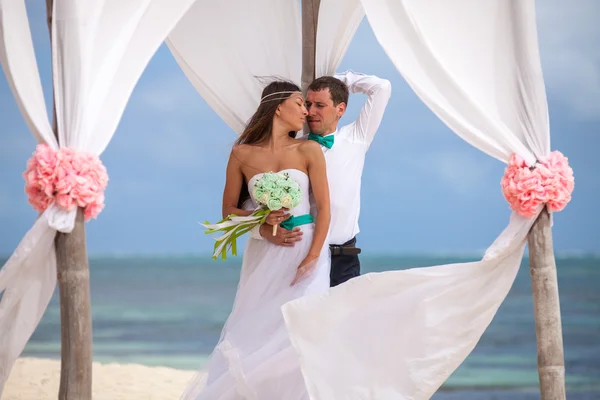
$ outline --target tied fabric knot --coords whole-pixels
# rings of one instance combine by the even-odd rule
[[[292,216],[286,220],[281,223],[280,224],[281,227],[288,230],[291,230],[298,226],[311,223],[314,222],[314,221],[311,214],[303,214],[305,215],[296,216]]]
[[[554,151],[547,156],[539,159],[530,167],[520,156],[513,154],[510,159],[501,182],[502,193],[513,211],[526,218],[531,218],[535,216],[540,205],[545,204],[550,212],[562,211],[570,201],[574,186],[574,177],[572,168],[568,165],[568,158],[558,151]]]
[[[28,201],[36,211],[43,212],[52,204],[66,211],[71,211],[79,207],[83,208],[85,220],[97,217],[104,207],[104,191],[108,182],[108,177],[106,169],[97,155],[68,148],[53,149],[46,144],[39,144],[32,156],[28,161],[27,168],[23,175],[25,182],[25,191],[28,196]]]
[[[308,137],[308,140],[312,140],[315,141],[321,145],[326,147],[329,149],[331,149],[334,143],[334,135],[329,135],[324,137],[319,135],[317,135],[311,132]]]

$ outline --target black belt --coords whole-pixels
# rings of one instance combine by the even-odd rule
[[[361,253],[361,249],[355,246],[356,242],[356,238],[352,238],[352,239],[345,243],[341,245],[337,245],[331,244],[329,245],[330,251],[332,256],[349,255],[357,255]]]

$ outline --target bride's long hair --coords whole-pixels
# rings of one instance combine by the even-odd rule
[[[301,89],[295,84],[291,82],[280,80],[272,82],[265,87],[261,96],[262,100],[253,116],[250,119],[246,127],[235,143],[235,145],[246,144],[260,144],[269,140],[272,134],[273,120],[277,109],[280,104],[290,97],[293,92],[301,92]],[[242,208],[245,201],[250,198],[247,183],[244,179],[242,186],[238,203],[238,208]],[[295,138],[296,132],[289,132],[290,137]]]

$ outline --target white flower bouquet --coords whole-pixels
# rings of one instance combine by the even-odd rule
[[[265,222],[268,214],[272,211],[284,208],[291,209],[299,205],[302,198],[302,191],[299,184],[291,178],[287,172],[269,172],[264,174],[256,180],[251,190],[254,199],[259,205],[250,216],[230,215],[215,224],[207,222],[201,225],[208,229],[204,233],[209,234],[217,232],[224,232],[221,236],[217,238],[214,246],[213,259],[215,259],[220,255],[222,259],[226,259],[227,252],[230,248],[233,255],[237,255],[237,247],[236,242],[237,238]],[[277,224],[273,229],[273,235],[276,234]]]

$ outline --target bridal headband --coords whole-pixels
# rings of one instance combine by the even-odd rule
[[[276,95],[280,94],[284,94],[301,93],[298,91],[279,91],[281,92],[276,92],[266,95],[265,96],[261,98],[260,103],[267,102],[267,101],[280,100],[285,99],[283,98],[276,98],[265,100],[267,98]]]

